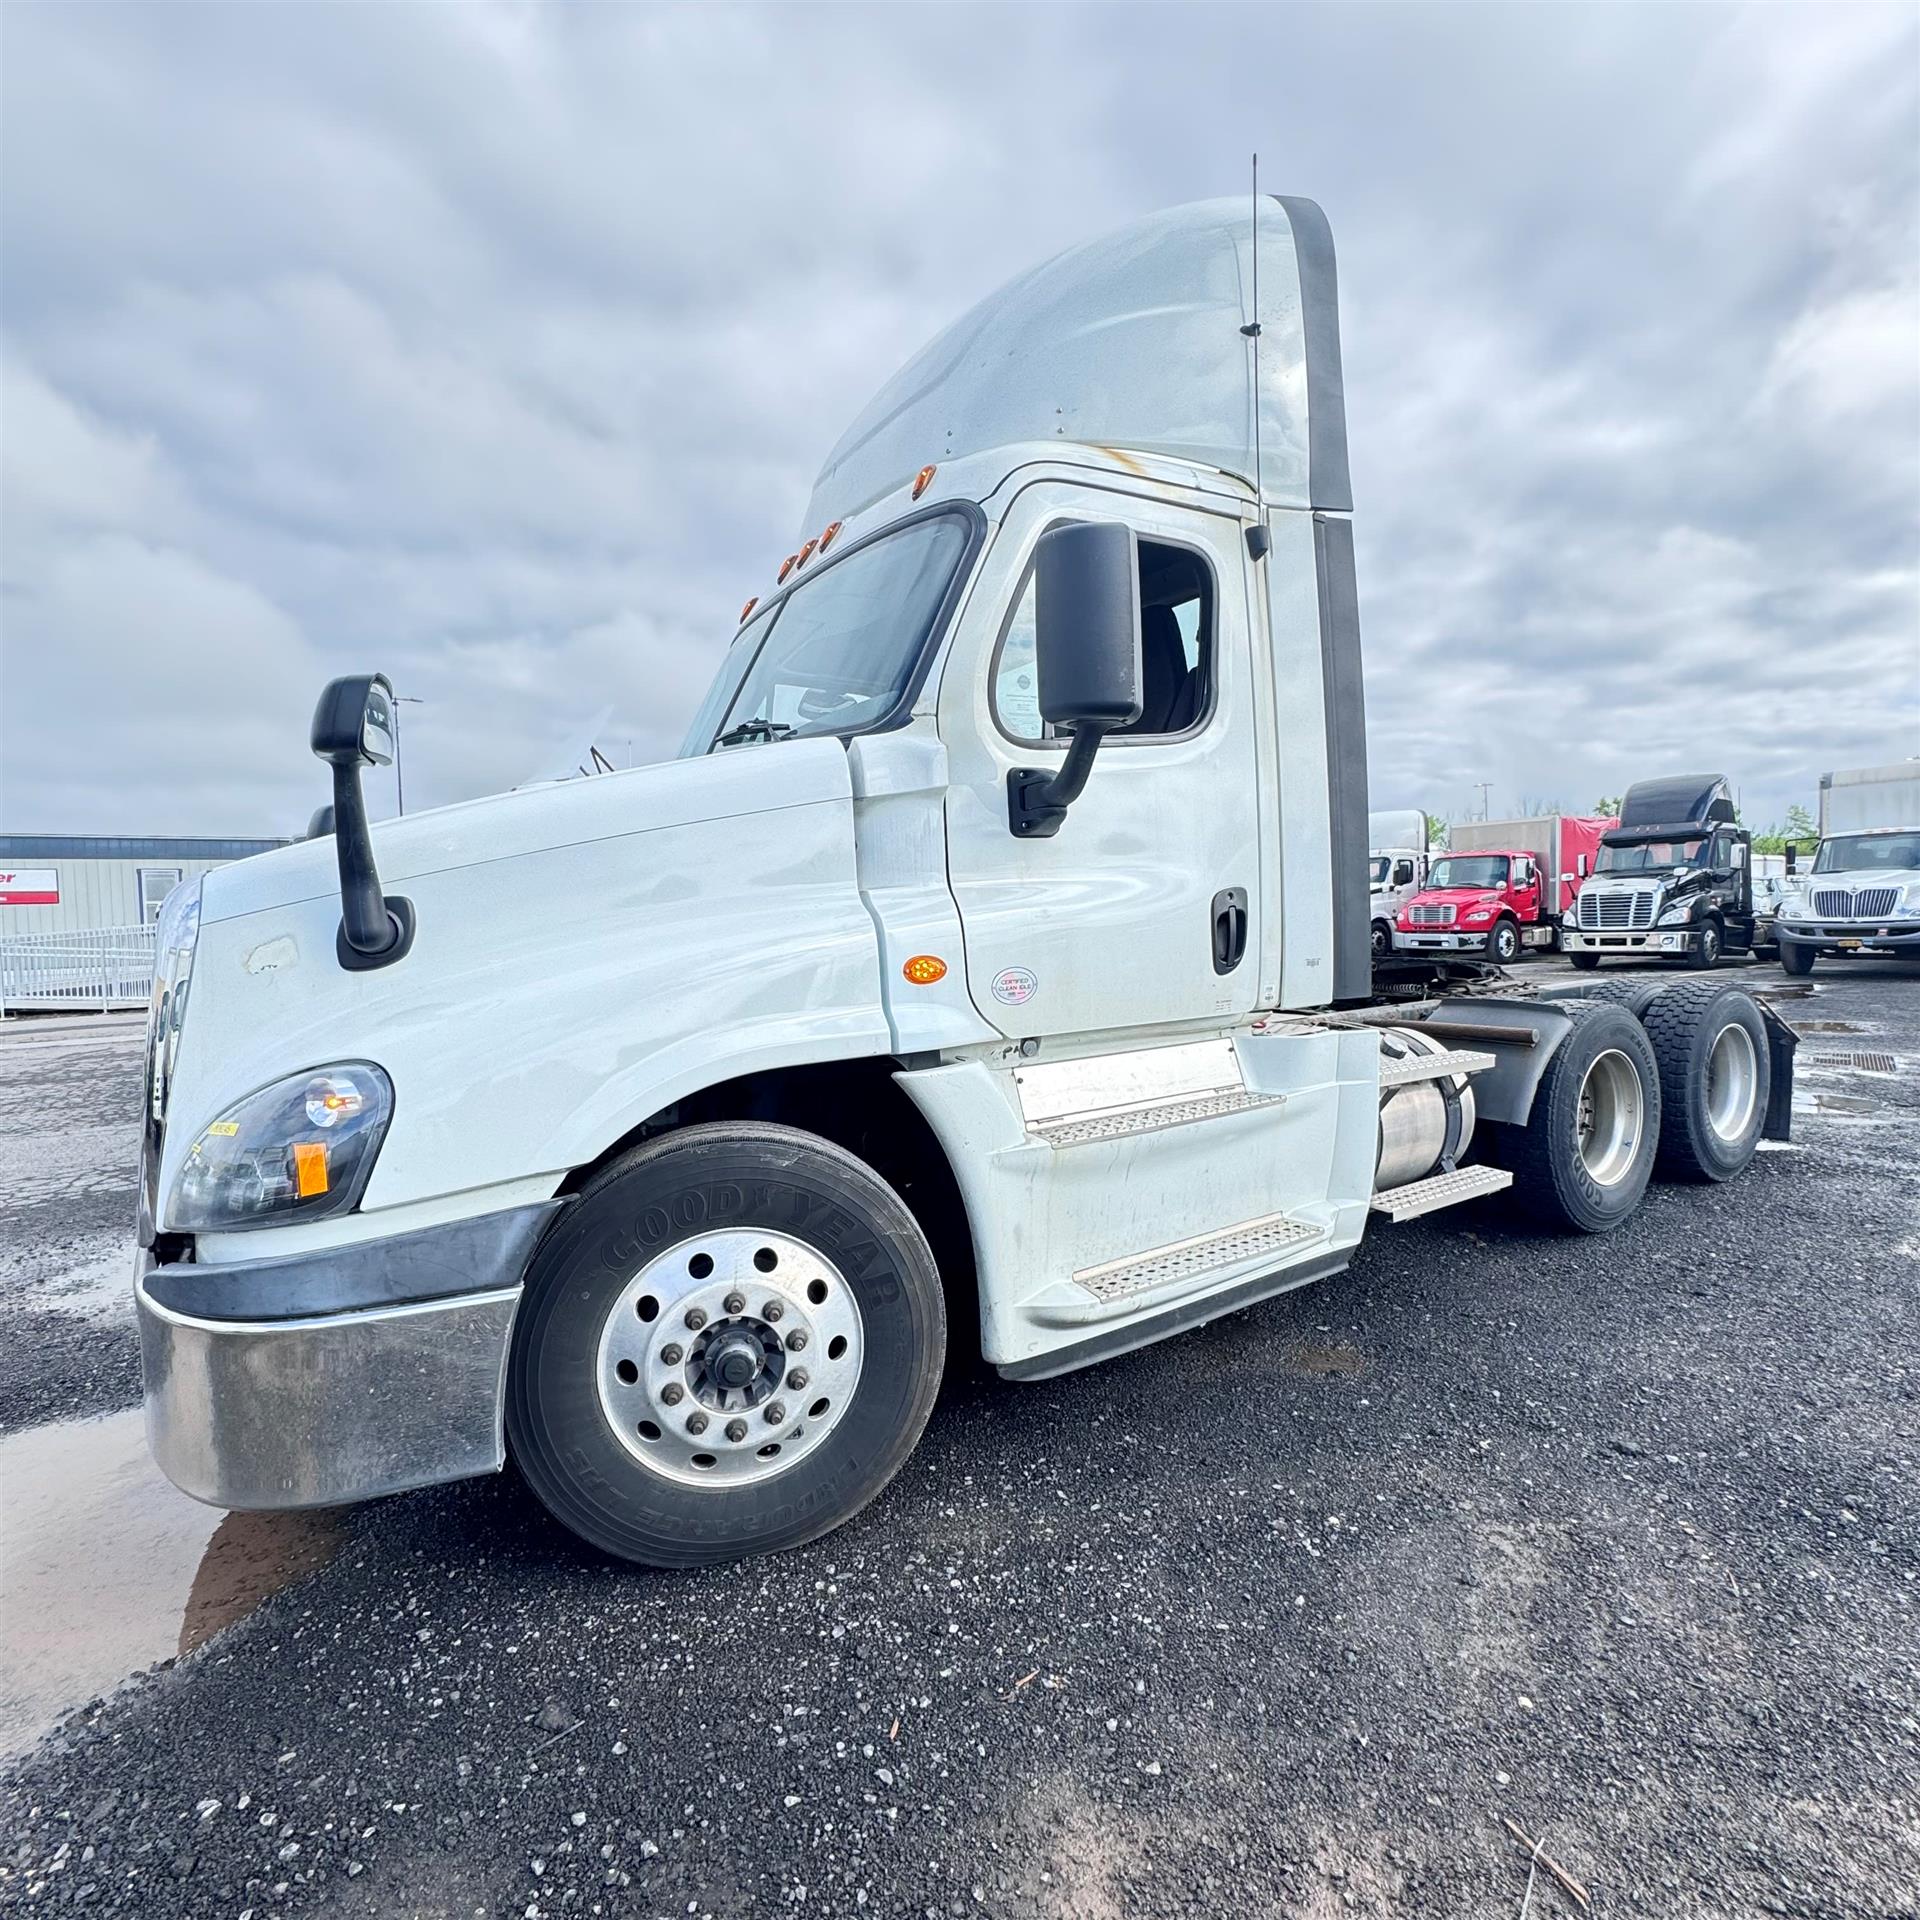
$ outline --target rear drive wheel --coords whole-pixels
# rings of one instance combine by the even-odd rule
[[[1654,1045],[1662,1093],[1658,1171],[1666,1177],[1719,1182],[1743,1172],[1755,1154],[1765,1118],[1770,1087],[1770,1057],[1764,1018],[1748,993],[1730,985],[1702,982],[1671,986],[1656,996],[1642,1017]]]
[[[1512,920],[1502,917],[1488,933],[1486,950],[1489,958],[1499,964],[1510,964],[1517,959],[1521,949],[1520,935],[1516,925]]]
[[[1550,1223],[1592,1233],[1607,1231],[1629,1216],[1640,1202],[1653,1169],[1660,1119],[1660,1088],[1653,1046],[1641,1023],[1623,1008],[1599,1003],[1580,1010],[1544,1073],[1524,1127],[1500,1129],[1504,1156],[1515,1177],[1515,1195],[1530,1212]]]
[[[1597,969],[1602,961],[1599,953],[1581,950],[1575,950],[1568,953],[1571,963],[1577,970],[1588,971]]]
[[[1797,976],[1809,975],[1813,972],[1818,951],[1813,946],[1802,946],[1782,941],[1779,946],[1779,957],[1782,968],[1788,975]]]
[[[850,1518],[886,1485],[920,1437],[939,1385],[945,1346],[944,1300],[934,1259],[915,1221],[891,1188],[859,1159],[819,1137],[786,1127],[727,1123],[692,1127],[640,1146],[595,1177],[534,1258],[515,1330],[506,1401],[510,1452],[536,1493],[555,1518],[604,1552],[643,1564],[687,1568],[800,1545]]]
[[[1686,957],[1688,966],[1695,971],[1708,971],[1718,964],[1722,954],[1723,934],[1719,921],[1710,918],[1701,925],[1697,942]]]

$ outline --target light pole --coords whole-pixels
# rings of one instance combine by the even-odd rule
[[[404,782],[402,766],[402,745],[400,719],[396,708],[401,704],[425,704],[424,698],[419,697],[394,695],[394,735],[397,806],[398,815],[404,816]]]
[[[1481,782],[1476,784],[1482,798],[1482,805],[1481,820],[1485,820],[1489,817],[1488,800],[1491,782]]]

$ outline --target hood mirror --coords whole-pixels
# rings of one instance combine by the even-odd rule
[[[390,764],[394,756],[393,693],[384,674],[341,677],[327,684],[316,708],[310,737],[313,753],[332,767],[334,792],[331,829],[335,840],[343,914],[336,941],[336,957],[347,971],[364,971],[391,964],[409,951],[415,928],[414,910],[407,899],[383,895],[375,862],[361,781],[363,767]],[[321,815],[311,824],[317,835]]]

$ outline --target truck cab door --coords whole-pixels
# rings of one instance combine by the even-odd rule
[[[1517,919],[1524,925],[1538,925],[1542,918],[1541,874],[1537,862],[1526,859],[1516,861],[1510,884],[1510,902]]]
[[[949,756],[948,873],[961,922],[970,995],[983,1017],[1009,1036],[1074,1035],[1234,1019],[1258,1000],[1263,839],[1245,553],[1238,518],[1136,494],[1037,480],[1013,499],[984,562],[941,679],[938,723]],[[1033,651],[1033,550],[1045,530],[1068,520],[1125,520],[1138,535],[1143,639],[1143,712],[1137,724],[1105,736],[1087,784],[1052,838],[1017,838],[1009,821],[1008,772],[1057,766],[1066,748],[1041,723]]]

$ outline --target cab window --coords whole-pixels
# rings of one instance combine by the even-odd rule
[[[1139,720],[1108,735],[1109,740],[1179,735],[1196,729],[1211,712],[1217,651],[1213,575],[1204,558],[1192,549],[1143,539],[1138,542],[1142,617],[1142,710]],[[1035,582],[1030,568],[996,655],[992,691],[993,714],[1003,731],[1016,741],[1037,743],[1053,736],[1040,717],[1034,645]]]

